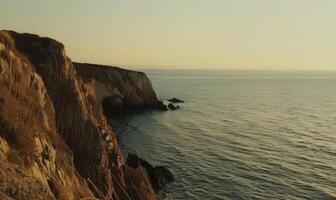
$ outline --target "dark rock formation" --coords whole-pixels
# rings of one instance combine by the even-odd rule
[[[173,103],[169,103],[168,106],[169,109],[172,110],[176,110],[180,108],[180,106],[175,106]]]
[[[184,103],[184,101],[176,98],[175,97],[173,98],[168,100],[169,102],[176,103]]]
[[[155,170],[158,174],[158,177],[160,177],[164,178],[163,182],[163,186],[164,185],[173,181],[175,181],[175,178],[171,171],[167,168],[163,166],[157,166],[156,165]]]
[[[155,92],[152,87],[151,83],[147,76],[143,73],[129,70],[122,69],[118,67],[81,63],[73,63],[78,73],[86,83],[91,83],[95,86],[95,91],[98,102],[102,104],[105,115],[111,116],[111,115],[123,112],[140,110],[144,109],[167,110],[167,107],[162,102],[158,100]]]
[[[173,175],[166,167],[162,166],[157,166],[155,167],[150,164],[146,161],[140,158],[137,155],[129,153],[127,158],[126,165],[133,168],[133,169],[137,169],[140,165],[146,169],[148,176],[149,174],[150,181],[155,191],[157,192],[165,187],[165,185],[175,180],[174,176]]]
[[[29,199],[78,199],[87,198],[91,199],[95,196],[102,199],[159,199],[146,179],[147,175],[142,172],[144,168],[133,169],[124,164],[116,138],[103,113],[101,102],[97,102],[101,94],[95,90],[97,86],[93,81],[83,81],[76,71],[71,61],[66,55],[62,44],[52,39],[30,34],[21,34],[10,31],[0,31],[0,164],[0,198]],[[132,103],[137,105],[136,98],[132,98]],[[115,104],[119,104],[118,100],[111,100]],[[151,95],[148,99],[155,99]]]

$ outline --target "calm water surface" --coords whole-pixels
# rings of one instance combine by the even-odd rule
[[[159,96],[164,100],[171,97],[177,97],[186,101],[178,111],[158,112],[147,112],[111,121],[120,143],[123,153],[133,152],[156,165],[164,165],[170,168],[176,177],[176,181],[167,188],[174,200],[199,199],[336,199],[336,72],[282,72],[260,71],[152,71],[146,72]],[[168,199],[167,195],[163,194],[163,199]]]

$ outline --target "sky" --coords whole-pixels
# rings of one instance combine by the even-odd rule
[[[14,30],[20,32],[28,32],[50,37],[62,42],[65,46],[67,55],[74,61],[95,63],[133,67],[168,69],[257,69],[284,70],[336,70],[336,0],[330,0],[94,0],[0,0],[0,29]]]

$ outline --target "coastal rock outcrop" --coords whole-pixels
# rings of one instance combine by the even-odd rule
[[[170,99],[167,101],[174,103],[184,103],[184,101],[176,98],[175,97]]]
[[[176,110],[180,108],[180,106],[175,106],[173,103],[169,103],[168,106],[169,109],[172,110]]]
[[[80,199],[85,198],[92,199],[96,198],[107,199],[160,199],[151,186],[146,180],[148,175],[144,171],[144,167],[134,169],[125,165],[115,136],[104,115],[100,99],[105,96],[96,91],[98,85],[92,81],[84,81],[78,75],[72,62],[66,55],[62,44],[52,39],[30,34],[21,34],[11,31],[0,31],[0,197],[10,199]],[[147,104],[143,102],[155,102],[155,97],[147,93],[141,93],[137,90],[127,93],[128,96],[137,96],[142,98],[133,97],[131,101],[127,101],[132,105]],[[141,81],[134,76],[132,80]]]
[[[133,168],[133,169],[137,169],[139,167],[144,167],[144,168],[149,176],[151,184],[156,192],[164,188],[166,184],[167,184],[175,180],[174,176],[173,175],[166,167],[162,166],[153,166],[149,163],[146,161],[140,158],[135,154],[133,154],[129,153],[127,158],[126,165]]]
[[[102,104],[104,112],[107,116],[122,112],[136,110],[146,109],[167,110],[167,107],[158,99],[149,79],[143,72],[127,70],[118,67],[81,63],[73,63],[78,73],[86,83],[94,83],[97,101]]]

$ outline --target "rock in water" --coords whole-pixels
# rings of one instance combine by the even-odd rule
[[[171,98],[173,99],[169,99],[168,101],[174,103],[184,103],[184,101],[176,98]]]
[[[157,192],[164,188],[165,185],[175,180],[175,179],[172,173],[166,167],[162,166],[155,166],[157,167],[152,166],[149,162],[144,160],[140,158],[135,154],[128,153],[128,159],[127,157],[126,165],[135,169],[139,167],[139,165],[145,168],[149,176],[150,180],[151,183],[155,191]]]
[[[176,110],[180,108],[180,106],[175,106],[174,104],[170,103],[169,102],[168,107],[170,110]]]
[[[167,167],[161,166],[156,166],[155,169],[156,172],[160,174],[160,177],[164,177],[166,179],[163,181],[168,181],[165,183],[168,183],[176,180],[175,179],[175,178],[171,172],[171,171],[166,168]]]
[[[154,106],[156,110],[158,110],[167,111],[168,109],[168,107],[161,101],[157,101],[159,102],[155,105]]]

